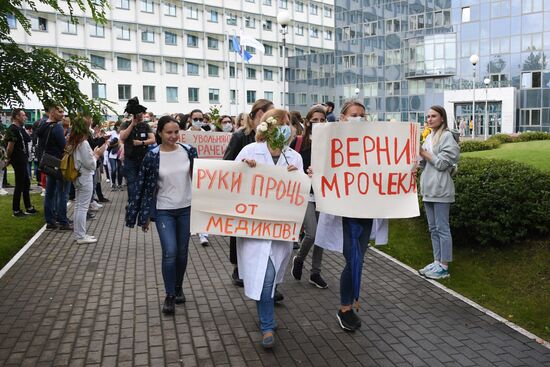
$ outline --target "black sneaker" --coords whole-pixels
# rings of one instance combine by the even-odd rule
[[[293,250],[298,250],[300,248],[300,244],[298,242],[294,242],[293,245]]]
[[[33,215],[38,213],[38,211],[33,207],[26,209],[24,213],[24,214],[29,215]]]
[[[276,288],[274,296],[274,302],[277,303],[282,302],[284,299],[284,295],[280,292]]]
[[[65,230],[69,231],[67,230],[73,230],[73,226],[71,224],[67,223],[68,224],[58,224],[60,225],[56,228],[59,230],[65,231]]]
[[[106,203],[110,202],[110,200],[106,198],[101,198],[97,201],[100,203]]]
[[[342,329],[346,331],[354,331],[360,327],[361,325],[360,321],[356,314],[354,313],[353,309],[350,309],[350,310],[346,312],[342,312],[341,310],[338,311],[337,316],[338,321]]]
[[[244,287],[244,283],[242,279],[239,278],[238,269],[238,267],[235,267],[233,272],[232,275],[232,280],[235,285],[240,287]]]
[[[25,213],[20,210],[16,211],[13,212],[13,217],[17,217],[21,218],[26,216]]]
[[[303,260],[297,257],[296,255],[293,259],[293,262],[291,272],[293,276],[296,280],[301,280],[303,267]]]
[[[310,276],[309,283],[317,287],[317,288],[324,289],[328,288],[328,285],[320,275],[321,274],[315,273]]]
[[[186,298],[183,292],[183,291],[182,287],[176,287],[175,303],[178,304],[182,304],[186,302]]]
[[[164,314],[174,314],[175,312],[175,302],[176,296],[172,295],[167,295],[164,302],[163,306],[162,311]]]
[[[58,227],[56,223],[49,223],[46,225],[46,229],[51,230],[57,229],[57,227]]]

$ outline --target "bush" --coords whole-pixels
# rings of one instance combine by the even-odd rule
[[[456,195],[456,202],[451,207],[450,221],[455,241],[460,244],[468,244],[485,245],[489,244],[500,245],[517,242],[531,235],[544,235],[550,233],[550,175],[534,168],[520,163],[502,160],[471,158],[461,158],[458,173],[455,177]]]
[[[529,131],[521,133],[517,136],[516,141],[523,142],[538,140],[550,140],[550,133],[542,132]]]
[[[496,134],[492,136],[489,140],[496,140],[498,141],[502,144],[507,143],[511,143],[517,141],[517,138],[510,135],[501,133],[502,134]]]
[[[475,140],[471,140],[460,142],[460,148],[462,153],[494,149],[500,146],[500,141],[490,139],[486,141]]]

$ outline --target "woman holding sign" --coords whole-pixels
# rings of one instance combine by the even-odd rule
[[[175,310],[175,304],[184,303],[185,299],[182,286],[187,264],[190,229],[191,181],[193,166],[193,159],[197,157],[196,150],[191,146],[178,143],[180,127],[177,120],[169,116],[164,116],[159,119],[156,134],[156,139],[159,146],[148,152],[144,158],[140,172],[135,196],[130,198],[126,214],[126,225],[130,227],[134,226],[137,220],[143,231],[148,232],[151,218],[155,220],[162,248],[162,272],[165,285],[166,297],[161,311],[166,314],[173,314]]]
[[[274,343],[274,331],[275,327],[274,314],[274,304],[275,284],[282,282],[286,268],[292,253],[293,243],[288,241],[263,240],[247,238],[237,238],[237,252],[239,268],[239,274],[243,279],[246,296],[257,301],[257,307],[262,338],[262,347],[271,348]],[[234,160],[245,162],[251,169],[258,164],[271,165],[286,167],[288,171],[303,170],[303,163],[300,154],[288,147],[293,134],[288,111],[279,109],[274,109],[263,114],[261,121],[256,130],[255,138],[256,142],[245,146]]]
[[[441,279],[449,276],[448,264],[452,259],[452,239],[449,224],[449,218],[450,204],[455,200],[455,189],[452,177],[452,172],[459,158],[460,148],[448,128],[447,114],[444,108],[440,106],[432,106],[428,113],[427,124],[432,131],[419,151],[423,159],[419,164],[424,168],[420,180],[420,187],[426,213],[433,249],[434,261],[418,271],[420,274],[430,279]]]

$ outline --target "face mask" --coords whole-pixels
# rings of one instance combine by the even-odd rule
[[[192,125],[195,127],[201,128],[203,125],[203,121],[197,119],[193,119],[195,120],[192,120]]]
[[[350,122],[359,122],[363,119],[362,118],[361,116],[357,116],[353,117],[348,117],[347,121]]]
[[[150,119],[148,118],[143,118],[143,120],[142,121],[146,123],[149,123],[150,121]]]
[[[284,137],[287,143],[290,138],[291,134],[291,130],[290,126],[286,125],[281,125],[283,126],[278,126],[277,128],[279,132],[280,135],[281,133]]]
[[[231,132],[233,128],[233,127],[232,123],[226,123],[222,125],[222,130],[225,132]]]

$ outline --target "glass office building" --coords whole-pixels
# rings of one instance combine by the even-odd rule
[[[305,55],[291,58],[288,62],[289,91],[288,100],[290,108],[305,111],[313,103],[332,99],[339,107],[345,99],[356,98],[364,102],[372,120],[424,121],[426,111],[434,104],[444,105],[449,115],[450,123],[468,135],[478,135],[529,130],[550,131],[550,67],[547,62],[550,49],[550,0],[335,0],[336,44],[334,53]]]

